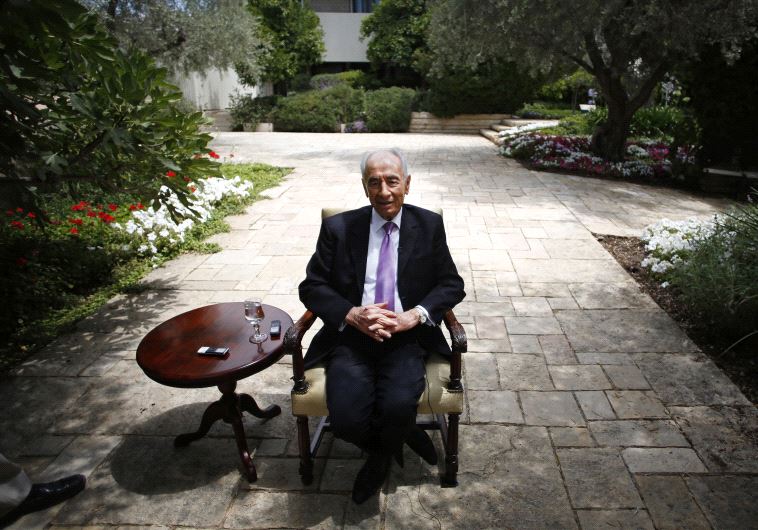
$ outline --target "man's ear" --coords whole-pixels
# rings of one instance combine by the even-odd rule
[[[366,197],[369,197],[369,195],[366,181],[363,179],[361,180],[364,191]]]
[[[405,194],[407,195],[409,193],[411,180],[411,176],[409,173],[406,178],[406,187]]]

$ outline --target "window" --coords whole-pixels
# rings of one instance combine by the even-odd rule
[[[380,0],[353,0],[353,12],[360,13],[369,13],[373,11],[373,7],[378,4]]]

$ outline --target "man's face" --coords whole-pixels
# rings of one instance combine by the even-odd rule
[[[403,178],[401,161],[390,153],[379,153],[370,157],[366,164],[366,177],[363,183],[366,194],[372,206],[383,219],[390,220],[398,214],[404,202],[405,195],[409,192],[410,176]]]

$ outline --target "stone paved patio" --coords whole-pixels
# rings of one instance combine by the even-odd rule
[[[591,236],[591,232],[627,235],[662,217],[708,216],[725,204],[665,189],[531,171],[499,156],[490,142],[476,136],[259,134],[219,133],[213,148],[236,161],[261,161],[295,168],[285,182],[242,215],[231,218],[232,232],[213,237],[225,250],[215,255],[184,255],[146,278],[146,292],[113,298],[98,314],[80,323],[78,332],[61,338],[6,376],[0,384],[0,450],[25,465],[36,480],[79,471],[89,476],[88,489],[67,504],[22,519],[15,528],[53,527],[330,528],[756,528],[758,519],[758,413],[739,391],[644,293]],[[285,360],[239,385],[265,403],[279,403],[285,413],[269,422],[248,418],[246,427],[260,477],[252,486],[241,478],[229,425],[216,425],[209,437],[179,452],[172,447],[172,436],[195,428],[204,407],[218,395],[216,389],[182,390],[160,386],[145,377],[134,361],[136,345],[148,330],[171,316],[198,306],[258,294],[297,318],[303,309],[295,291],[314,248],[321,207],[364,205],[357,164],[364,150],[397,145],[408,152],[413,178],[409,203],[444,209],[449,243],[469,296],[455,311],[468,332],[469,353],[464,356],[467,409],[462,419],[460,487],[440,490],[437,470],[407,453],[405,469],[394,468],[380,496],[358,508],[348,500],[353,478],[362,461],[354,449],[327,436],[316,465],[314,485],[304,487],[298,479],[294,422],[288,412],[291,368]]]

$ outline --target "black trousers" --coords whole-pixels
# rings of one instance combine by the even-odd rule
[[[416,340],[414,330],[410,330],[382,343],[377,343],[356,330],[350,328],[343,331],[343,341],[331,354],[327,366],[326,393],[332,431],[336,437],[352,443],[366,451],[391,455],[400,450],[410,429],[415,426],[417,402],[425,387],[425,352]]]

